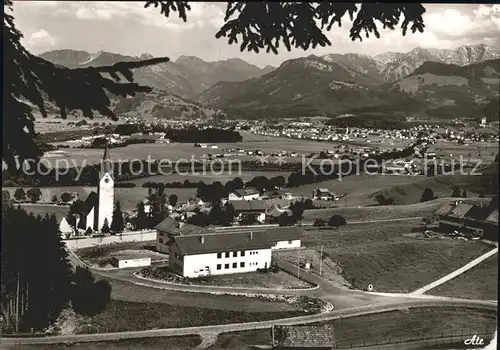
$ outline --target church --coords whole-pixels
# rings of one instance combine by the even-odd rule
[[[100,232],[106,223],[110,228],[112,222],[112,218],[114,207],[114,185],[112,163],[110,159],[108,145],[106,144],[103,158],[101,164],[101,170],[99,174],[99,179],[97,187],[97,194],[94,190],[90,193],[76,214],[62,218],[59,227],[62,234],[72,234],[75,226],[78,230]]]

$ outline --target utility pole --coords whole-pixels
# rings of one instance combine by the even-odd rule
[[[17,283],[16,300],[16,309],[15,307],[16,313],[16,333],[18,333],[19,329],[18,330],[19,322],[19,272],[17,275]]]
[[[299,278],[300,272],[300,256],[298,251],[297,253],[297,257],[298,261],[297,266],[297,278]]]
[[[319,274],[321,277],[322,273],[323,253],[323,245],[321,245],[320,250],[320,263]]]

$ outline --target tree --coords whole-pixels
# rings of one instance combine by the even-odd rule
[[[464,189],[461,196],[463,198],[467,198],[467,191],[468,190]]]
[[[71,194],[67,192],[65,192],[61,194],[61,201],[65,203],[67,203],[71,201],[72,199],[73,201],[74,196]]]
[[[133,69],[170,61],[165,57],[140,61],[122,62],[110,66],[69,69],[60,67],[30,53],[21,44],[22,35],[15,26],[13,16],[9,13],[4,14],[4,53],[9,59],[4,68],[4,86],[9,87],[9,92],[4,97],[4,110],[10,111],[4,118],[4,125],[10,132],[6,134],[3,140],[3,158],[10,169],[16,170],[15,155],[18,155],[21,162],[25,159],[40,159],[41,152],[35,142],[34,118],[30,104],[37,106],[43,116],[47,115],[44,102],[47,97],[59,107],[62,118],[66,118],[68,111],[80,109],[85,117],[92,117],[94,111],[116,120],[116,116],[110,108],[111,102],[106,93],[117,96],[133,95],[138,92],[149,92],[153,89],[133,83]],[[364,3],[310,2],[228,2],[224,24],[216,34],[216,38],[227,37],[229,45],[240,41],[240,50],[259,52],[264,49],[268,52],[278,53],[279,44],[283,44],[289,52],[293,47],[306,50],[312,47],[332,45],[326,34],[336,24],[341,25],[341,20],[347,15],[354,21],[349,35],[352,40],[362,40],[361,34],[380,36],[377,24],[392,30],[400,23],[402,18],[401,29],[404,37],[408,30],[423,32],[424,26],[422,17],[426,9],[420,4]],[[188,13],[191,8],[186,1],[163,1],[155,0],[145,2],[145,7],[153,6],[160,7],[161,13],[167,18],[174,11],[186,22]],[[12,11],[12,0],[6,0],[3,5]],[[118,73],[125,77],[128,82],[121,83]],[[99,73],[107,73],[112,79],[107,78]]]
[[[87,316],[95,316],[103,311],[106,307],[110,300],[111,291],[111,287],[107,281],[101,280],[95,283],[95,279],[88,268],[76,267],[73,277],[73,282],[72,297],[71,299],[73,308],[76,313]]]
[[[172,207],[175,207],[178,201],[178,196],[175,194],[171,194],[173,195],[170,195],[168,199],[169,203]]]
[[[383,196],[385,195],[380,194],[376,196],[375,199],[379,204],[380,205],[394,205],[394,200],[391,198]]]
[[[121,210],[121,206],[119,201],[117,201],[114,212],[113,213],[111,227],[111,231],[114,233],[118,233],[123,231],[125,226],[123,215],[123,213]]]
[[[453,198],[457,198],[461,197],[460,188],[458,187],[454,187],[453,189],[452,196]]]
[[[1,309],[3,321],[11,329],[15,328],[16,318],[16,300],[20,300],[19,304],[19,332],[28,331],[32,328],[36,331],[42,330],[49,326],[58,316],[69,300],[70,281],[72,272],[64,245],[58,232],[58,225],[55,215],[42,217],[29,214],[23,209],[11,206],[3,208],[1,238],[2,245],[1,264]]]
[[[3,190],[2,193],[2,203],[8,201],[12,200],[11,199],[10,192],[7,190]]]
[[[37,202],[41,199],[42,195],[42,193],[40,189],[38,188],[30,188],[32,189],[28,190],[26,194],[32,203],[36,203]]]
[[[313,226],[318,227],[322,227],[326,226],[326,224],[325,220],[324,220],[320,218],[317,219],[316,218],[313,224]]]
[[[291,216],[289,216],[287,212],[283,212],[278,218],[278,222],[279,226],[291,226],[294,224],[293,220]]]
[[[107,218],[105,218],[103,225],[101,229],[101,232],[104,233],[110,233],[110,229],[109,224]]]
[[[425,188],[422,195],[421,200],[421,202],[424,202],[433,200],[437,198],[435,195],[434,197],[434,193],[431,188]]]
[[[14,194],[14,199],[15,197],[16,201],[21,201],[26,199],[26,195],[24,189],[22,188],[17,188]]]
[[[346,225],[346,221],[344,217],[341,215],[339,215],[335,214],[337,215],[332,215],[328,221],[328,226],[333,227],[339,228],[339,226],[341,226]]]
[[[57,203],[58,200],[57,195],[54,194],[51,198],[51,202],[53,203]]]
[[[145,207],[143,202],[139,202],[137,206],[137,215],[135,224],[135,228],[138,230],[142,230],[146,228],[147,228],[148,222],[148,218],[145,212]]]

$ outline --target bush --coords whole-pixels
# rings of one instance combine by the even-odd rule
[[[325,220],[321,219],[316,219],[314,222],[313,226],[318,227],[322,227],[326,226],[326,224]]]
[[[118,182],[120,183],[116,183],[115,186],[117,188],[132,188],[136,187],[136,185],[135,183],[125,182]]]
[[[334,227],[338,228],[340,226],[346,225],[346,221],[344,217],[340,215],[334,215],[329,219],[328,224],[330,227]]]

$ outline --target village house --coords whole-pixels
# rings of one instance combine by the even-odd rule
[[[146,267],[151,265],[151,257],[140,257],[120,254],[118,255],[113,256],[111,263],[114,267],[121,268],[142,267]]]
[[[244,200],[248,201],[250,200],[259,199],[260,194],[258,190],[253,188],[245,188],[243,189],[238,189],[233,191],[229,193],[228,200],[231,201]]]
[[[295,249],[301,247],[302,231],[297,227],[279,227],[255,232],[249,231],[242,231],[226,233],[217,233],[212,230],[180,222],[168,217],[156,226],[157,232],[157,251],[169,254],[169,265],[172,270],[184,277],[196,277],[208,275],[229,274],[257,271],[257,270],[271,267],[271,251],[277,249]]]
[[[234,207],[235,217],[235,221],[239,222],[240,221],[253,217],[256,221],[260,223],[264,223],[266,219],[266,212],[267,206],[265,202],[258,200],[242,201],[244,200],[236,200],[226,202]]]
[[[339,198],[337,195],[329,191],[328,189],[324,188],[319,188],[321,189],[317,189],[313,190],[312,198],[318,200],[330,200],[330,201],[334,200],[338,200]]]
[[[471,233],[475,236],[494,241],[498,241],[498,209],[487,206],[477,205],[458,201],[453,203],[447,204],[439,208],[436,213],[438,218],[440,230],[444,232],[462,232]]]

